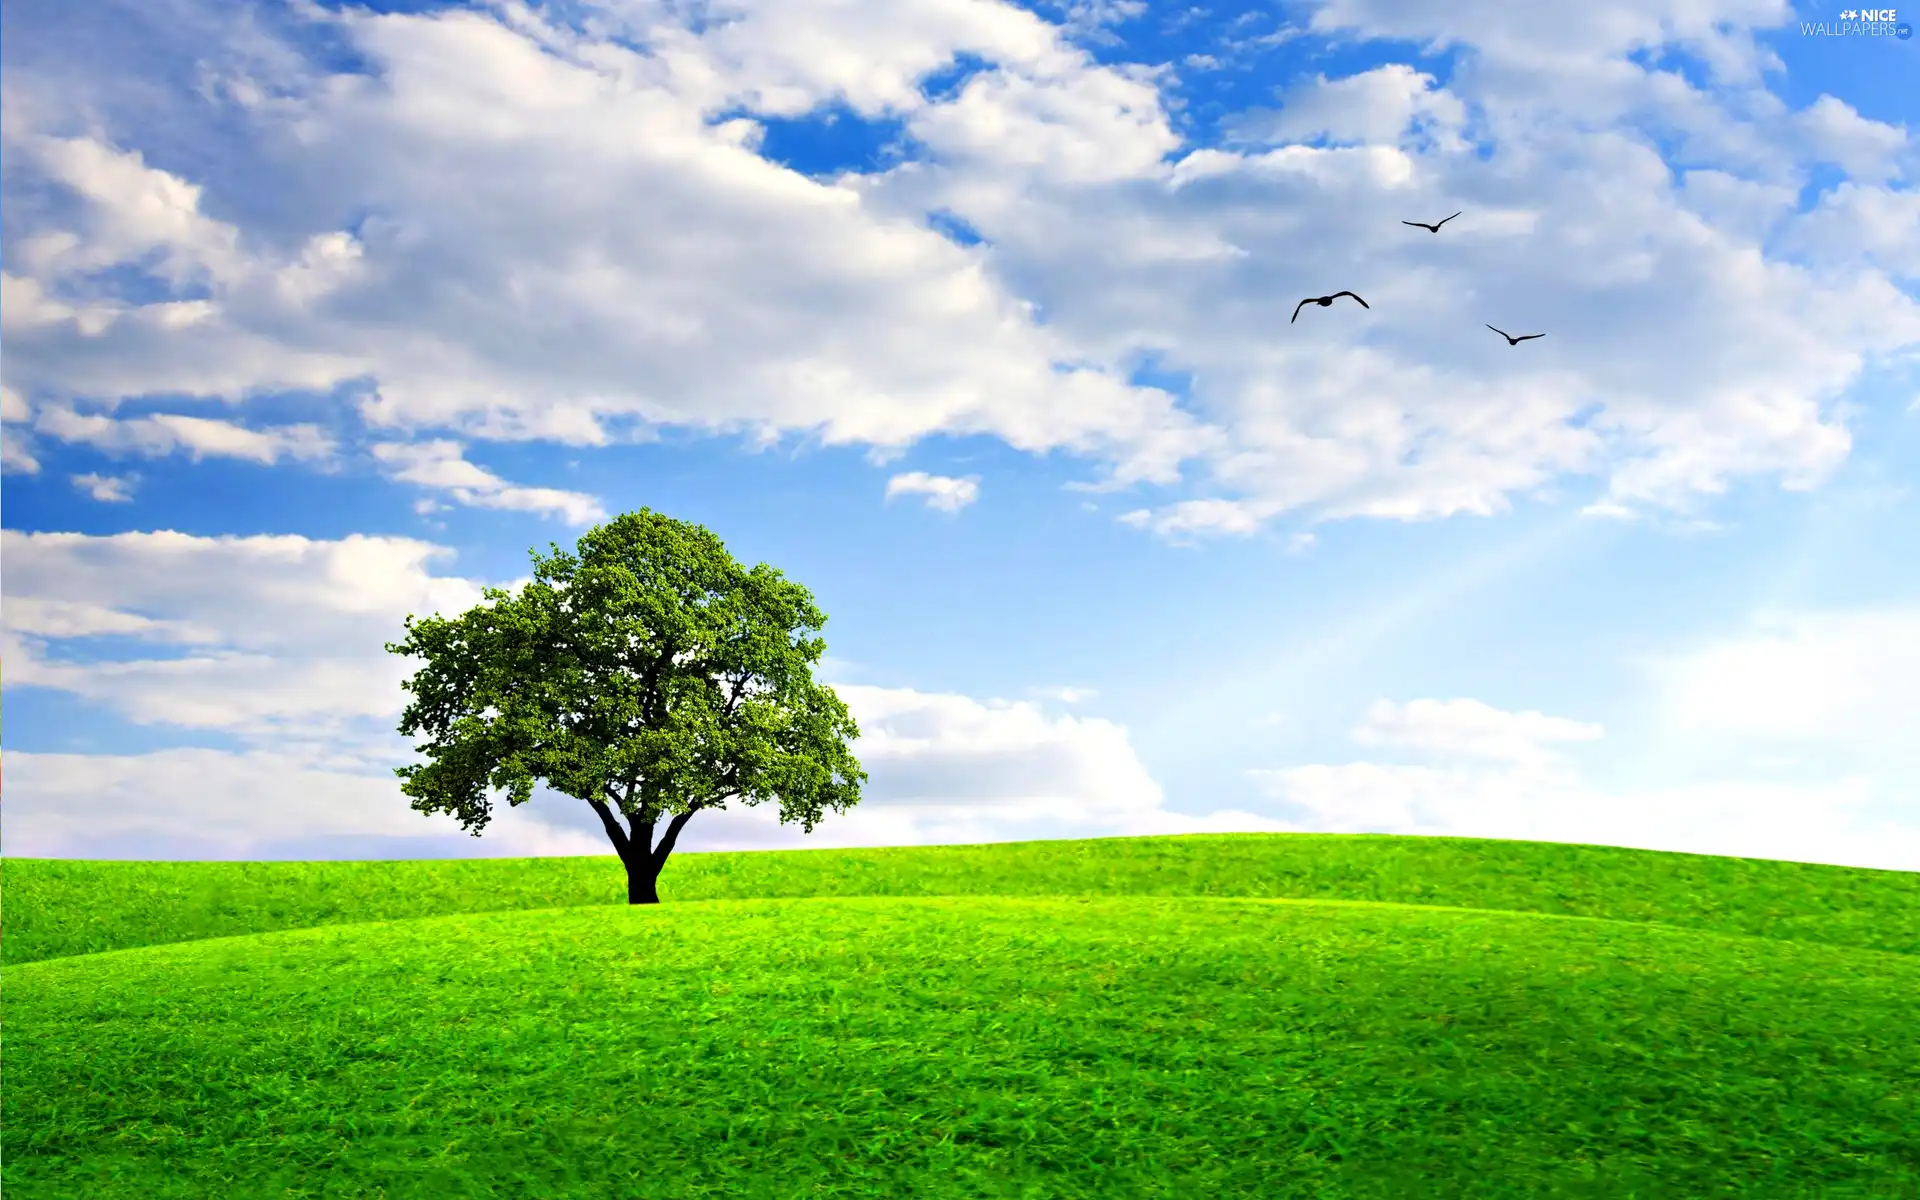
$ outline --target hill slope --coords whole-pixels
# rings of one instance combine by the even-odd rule
[[[1367,900],[1649,921],[1697,929],[1920,954],[1920,874],[1550,843],[1360,835],[1210,835],[883,849],[678,854],[663,873],[662,894],[669,902],[724,898],[874,895],[1196,895]],[[610,857],[412,862],[134,863],[4,859],[6,936],[0,950],[7,965],[112,949],[337,923],[487,911],[622,903],[625,877]]]
[[[19,1196],[925,1196],[1892,1196],[1920,1192],[1920,1040],[1911,1036],[1920,957],[1593,920],[1374,905],[1173,898],[978,898],[755,900],[468,915],[214,940],[39,962],[7,969],[4,1185]]]

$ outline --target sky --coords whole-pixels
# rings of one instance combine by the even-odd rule
[[[1920,95],[1909,13],[1866,25],[1835,4],[1685,0],[1523,6],[1480,0],[1310,0],[1272,5],[972,0],[625,0],[467,5],[10,0],[0,12],[0,567],[6,851],[17,856],[156,859],[407,858],[611,853],[586,805],[544,792],[474,836],[409,808],[391,771],[416,757],[396,730],[409,663],[385,651],[409,614],[457,614],[607,516],[644,507],[710,527],[744,563],[769,562],[811,590],[829,617],[822,671],[860,721],[865,799],[806,834],[759,807],[698,814],[680,851],[919,844],[1207,832],[1319,831],[1546,839],[1920,871]]]

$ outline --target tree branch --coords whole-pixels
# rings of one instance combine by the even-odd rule
[[[658,846],[652,853],[651,865],[656,874],[662,869],[666,860],[673,850],[679,834],[693,814],[701,809],[702,805],[696,804],[684,812],[674,815]]]
[[[752,671],[744,672],[734,684],[731,695],[723,711],[723,717],[732,717],[744,694],[746,688],[752,677]]]
[[[614,816],[613,812],[603,800],[594,796],[588,801],[598,816],[623,863],[629,861],[632,854],[633,842]]]
[[[658,727],[658,719],[664,711],[664,702],[658,691],[662,674],[671,663],[677,652],[673,642],[664,642],[660,654],[649,667],[643,677],[642,716],[643,725]]]

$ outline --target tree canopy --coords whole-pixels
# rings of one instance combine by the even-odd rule
[[[780,820],[811,831],[828,809],[843,812],[857,801],[865,776],[850,748],[859,728],[837,694],[811,677],[826,647],[818,632],[827,620],[808,591],[765,563],[746,569],[709,530],[644,509],[615,518],[580,537],[576,551],[533,552],[534,578],[515,593],[487,588],[484,602],[456,617],[406,618],[407,637],[386,649],[424,662],[403,687],[413,695],[399,726],[401,734],[427,738],[418,749],[430,760],[396,770],[416,811],[450,814],[477,837],[491,818],[495,792],[516,806],[530,799],[537,782],[591,805],[628,872],[630,903],[657,902],[657,877],[691,815],[736,799],[748,805],[777,801]]]

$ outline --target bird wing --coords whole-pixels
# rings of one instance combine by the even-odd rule
[[[1292,319],[1290,319],[1290,323],[1297,321],[1297,317],[1302,308],[1307,304],[1315,302],[1314,297],[1300,301],[1293,313]]]
[[[1486,327],[1495,332],[1504,338],[1510,338],[1512,336],[1488,324]]]
[[[1403,220],[1402,223],[1406,225],[1423,228],[1433,229],[1436,227],[1419,222],[1409,221]]]
[[[1546,336],[1543,334],[1535,334],[1531,335],[1524,335],[1515,340],[1524,341]]]
[[[1366,301],[1352,291],[1343,291],[1334,294],[1336,299],[1339,296],[1348,296],[1354,299],[1365,308],[1370,308]]]
[[[1439,225],[1443,225],[1458,216],[1462,215],[1463,209],[1462,212],[1457,212],[1439,222],[1434,228],[1437,231]]]

